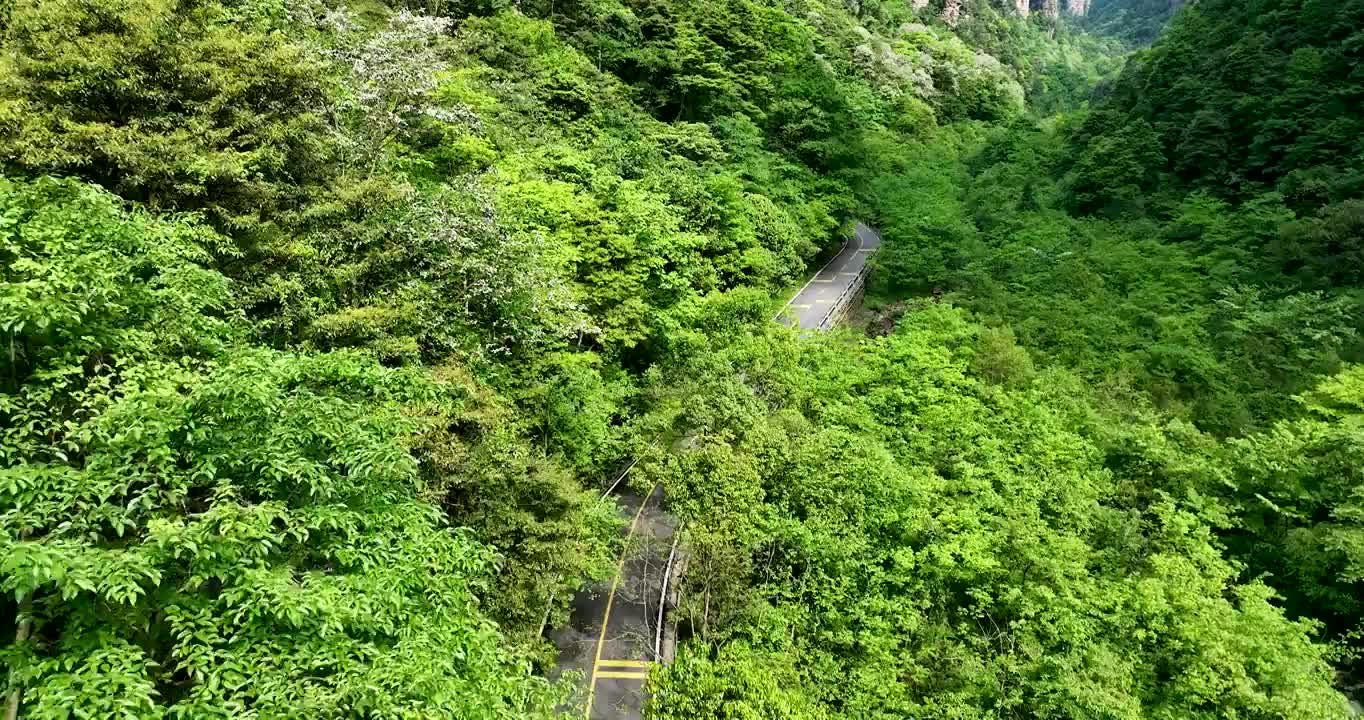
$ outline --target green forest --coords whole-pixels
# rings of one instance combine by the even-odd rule
[[[615,571],[623,522],[605,488],[628,462],[637,488],[664,487],[668,510],[686,522],[677,658],[649,672],[647,719],[1345,720],[1364,697],[1364,0],[1095,0],[1087,15],[1021,13],[1007,0],[0,0],[0,652],[5,720],[88,718],[321,718],[502,720],[584,716],[578,677],[557,677],[547,630],[569,622],[572,597]],[[837,331],[800,334],[772,317],[861,221],[882,232],[864,304]]]

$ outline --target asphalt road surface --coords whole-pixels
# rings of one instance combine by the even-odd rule
[[[845,293],[853,289],[869,258],[880,246],[880,238],[876,231],[859,222],[854,228],[854,236],[844,248],[802,288],[787,305],[780,317],[787,324],[805,330],[820,330],[827,329],[826,321],[839,298]]]
[[[560,652],[554,676],[570,671],[581,671],[585,679],[581,697],[585,702],[587,720],[639,720],[642,715],[645,682],[651,665],[658,660],[654,653],[664,571],[677,521],[662,511],[662,487],[656,487],[645,497],[626,489],[616,497],[627,524],[623,553],[613,579],[579,593],[574,599],[570,623],[549,635]]]

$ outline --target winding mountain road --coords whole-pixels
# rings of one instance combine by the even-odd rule
[[[663,488],[656,485],[644,496],[623,484],[633,463],[615,481],[606,495],[615,495],[625,527],[622,553],[611,581],[583,590],[574,597],[569,623],[548,634],[559,651],[553,678],[576,670],[587,679],[582,696],[585,720],[642,720],[648,670],[653,664],[670,660],[663,636],[670,577],[681,523],[663,510]],[[859,222],[850,241],[789,301],[776,319],[803,330],[826,330],[835,325],[860,291],[868,270],[867,260],[881,245],[878,233]]]
[[[861,222],[854,227],[854,235],[838,254],[814,275],[811,279],[788,303],[778,318],[787,324],[803,330],[827,330],[836,323],[849,300],[860,290],[868,269],[867,263],[870,256],[880,248],[881,240],[878,233]]]

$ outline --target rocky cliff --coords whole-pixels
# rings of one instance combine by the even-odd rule
[[[941,15],[942,20],[948,25],[952,27],[956,26],[961,13],[962,0],[946,0]]]
[[[1068,15],[1080,17],[1086,16],[1089,12],[1091,0],[997,0],[1003,7],[1011,9],[1018,16],[1027,17],[1035,12],[1052,19],[1058,19],[1063,12]],[[965,10],[963,0],[941,0],[941,8],[938,12],[940,18],[948,24],[954,26]],[[928,6],[931,0],[910,0],[911,7],[918,9]],[[1174,4],[1182,4],[1185,0],[1167,0]]]

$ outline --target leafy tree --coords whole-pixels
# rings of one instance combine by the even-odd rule
[[[426,493],[410,440],[430,425],[431,409],[461,403],[458,393],[418,372],[386,370],[357,354],[298,355],[238,346],[223,311],[228,299],[225,279],[202,267],[201,226],[124,213],[111,197],[77,183],[4,181],[0,194],[7,260],[4,287],[9,383],[0,399],[5,428],[0,487],[1,586],[16,600],[17,631],[4,647],[9,685],[36,717],[65,717],[71,710],[137,716],[350,716],[357,711],[396,715],[434,711],[459,717],[549,716],[562,691],[525,673],[527,665],[480,608],[477,595],[489,583],[496,552],[467,530],[452,531]]]
[[[1359,287],[1354,273],[1360,184],[1349,164],[1358,153],[1348,105],[1362,87],[1353,73],[1359,4],[1266,0],[1246,3],[1202,2],[1184,9],[1151,49],[1134,53],[1118,81],[1095,96],[1093,109],[1040,122],[1029,120],[922,142],[939,150],[932,175],[889,161],[868,199],[882,215],[888,247],[882,256],[882,297],[907,310],[900,323],[911,324],[933,304],[903,300],[905,294],[927,294],[971,309],[988,327],[1008,328],[1046,382],[1059,382],[1076,395],[1074,420],[1108,455],[1106,468],[1116,474],[1123,510],[1147,512],[1173,496],[1202,518],[1236,564],[1225,577],[1261,578],[1280,595],[1289,617],[1322,621],[1323,637],[1348,643],[1360,620],[1347,567],[1349,506],[1336,490],[1318,491],[1328,451],[1314,443],[1326,425],[1312,387],[1347,387],[1352,369],[1327,382],[1359,353]],[[973,344],[972,369],[1012,392],[1029,385],[1004,381],[1012,344],[992,331]],[[1006,34],[986,18],[969,31],[995,44]],[[1344,658],[1345,684],[1353,686],[1358,669]],[[897,153],[906,159],[924,156],[913,146]],[[1345,520],[1325,527],[1336,506]],[[1305,497],[1316,497],[1310,510],[1294,504]],[[1348,439],[1332,434],[1334,446],[1348,448]]]
[[[1159,36],[1175,13],[1185,4],[1185,0],[1094,0],[1084,24],[1096,32],[1115,36],[1137,45],[1149,44]]]
[[[1102,213],[1109,215],[1140,213],[1146,204],[1144,196],[1156,187],[1157,179],[1153,171],[1164,162],[1158,138],[1149,124],[1137,122],[1123,126],[1122,131],[1098,136],[1084,148],[1067,181],[1072,209],[1081,214]]]
[[[1324,207],[1312,216],[1284,226],[1280,235],[1270,244],[1271,257],[1278,262],[1279,268],[1304,286],[1326,289],[1343,286],[1356,288],[1364,286],[1364,279],[1360,273],[1360,253],[1364,246],[1364,199],[1353,199]]]
[[[1034,371],[1033,363],[1026,350],[1018,345],[1011,329],[1005,328],[986,328],[981,331],[976,354],[973,360],[973,369],[977,374],[991,382],[1002,384],[1028,383],[1031,379]]]
[[[1269,573],[1270,581],[1283,588],[1290,613],[1324,618],[1337,633],[1348,630],[1364,617],[1359,586],[1364,579],[1364,535],[1360,485],[1356,476],[1360,449],[1360,412],[1364,407],[1361,380],[1364,375],[1359,366],[1350,366],[1301,397],[1307,417],[1277,424],[1266,432],[1233,441],[1228,449],[1228,461],[1234,472],[1237,496],[1244,505],[1244,525],[1231,541],[1254,571]]]
[[[0,63],[0,159],[9,170],[78,175],[155,208],[205,211],[219,228],[253,228],[301,206],[310,190],[335,175],[324,110],[332,72],[319,56],[281,34],[265,32],[242,22],[224,4],[150,0],[135,3],[99,2],[73,4],[23,0],[8,7],[3,37],[7,50]]]
[[[699,646],[689,645],[652,686],[649,716],[668,720],[699,717],[742,718],[780,717],[800,720],[829,717],[799,691],[799,674],[789,665],[791,656],[758,651],[736,642],[719,649],[715,658],[707,657]],[[708,688],[710,692],[696,692]]]
[[[653,716],[666,718],[699,712],[783,712],[816,717],[919,716],[1074,717],[1076,712],[1118,717],[1219,717],[1228,712],[1286,717],[1343,717],[1345,712],[1309,623],[1290,622],[1274,604],[1274,591],[1260,582],[1238,583],[1236,567],[1222,558],[1196,484],[1177,496],[1156,492],[1139,505],[1128,504],[1105,455],[1060,402],[1036,387],[1002,387],[974,374],[976,350],[989,336],[955,309],[930,304],[906,315],[899,333],[876,341],[793,343],[789,336],[709,337],[709,352],[687,359],[677,391],[690,398],[685,413],[696,434],[680,458],[651,468],[689,519],[698,574],[687,573],[683,617],[703,639],[654,678]],[[727,586],[711,581],[710,565],[719,565]],[[781,687],[761,695],[769,705],[759,705],[754,688]]]
[[[1128,127],[1143,126],[1154,132],[1152,154],[1139,160],[1148,172],[1175,171],[1187,186],[1204,189],[1225,197],[1238,198],[1272,189],[1281,190],[1299,212],[1357,195],[1361,189],[1358,173],[1348,167],[1360,154],[1358,116],[1349,110],[1364,90],[1350,68],[1357,66],[1357,27],[1364,6],[1355,0],[1331,3],[1297,0],[1216,1],[1192,4],[1178,15],[1153,48],[1135,57],[1101,107],[1122,117],[1118,134],[1102,145],[1120,153]]]

